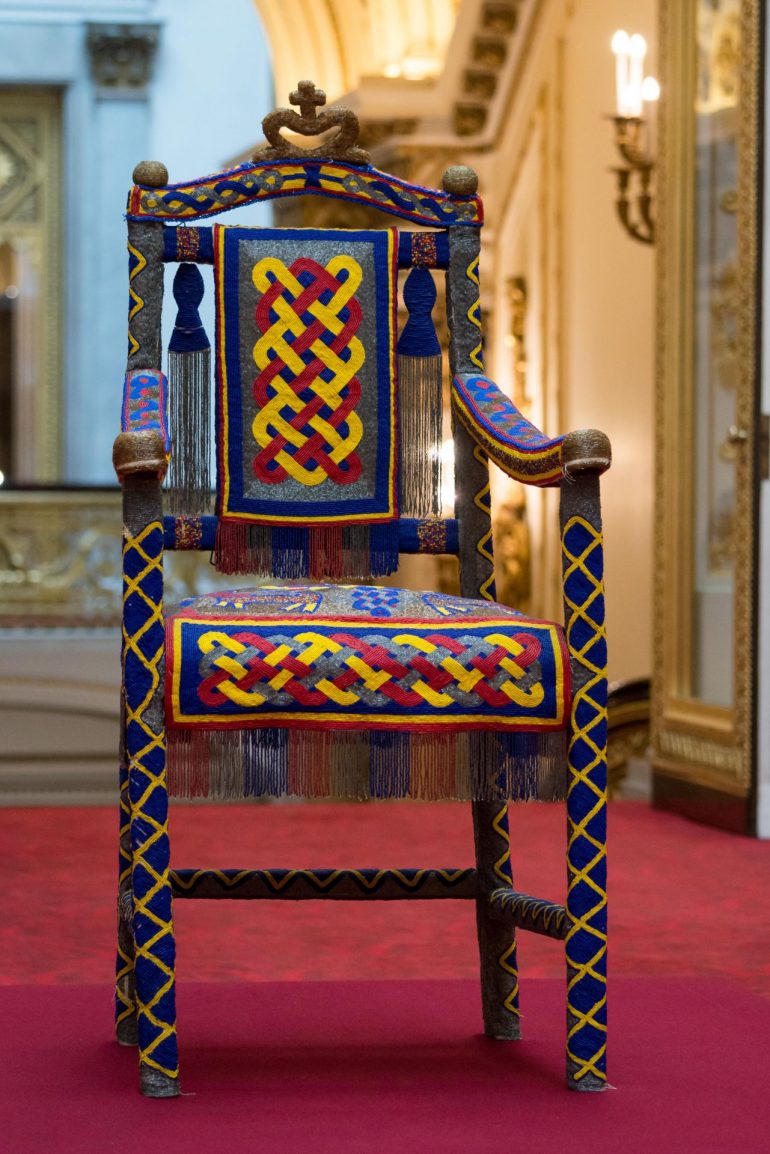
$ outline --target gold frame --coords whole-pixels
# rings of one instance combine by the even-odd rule
[[[757,262],[759,258],[758,198],[761,5],[758,0],[741,0],[741,83],[738,152],[737,228],[738,298],[736,425],[747,434],[736,455],[733,706],[728,708],[702,703],[688,693],[692,664],[693,474],[694,170],[694,120],[692,109],[696,61],[694,0],[660,0],[659,37],[663,96],[660,109],[658,270],[657,283],[655,623],[652,728],[652,762],[655,770],[684,782],[744,798],[750,793],[753,769],[753,694],[755,621],[754,617],[756,444],[759,433],[755,413],[757,390]]]
[[[33,422],[32,476],[24,479],[39,482],[56,482],[61,475],[62,459],[61,431],[62,329],[62,99],[59,90],[31,87],[1,87],[0,92],[0,120],[4,114],[24,114],[35,121],[38,147],[37,163],[30,162],[29,177],[23,199],[13,203],[7,214],[0,213],[0,242],[13,238],[28,237],[39,239],[40,265],[40,315],[43,320],[37,338],[37,362],[40,367]],[[28,212],[30,204],[36,205],[36,212]]]

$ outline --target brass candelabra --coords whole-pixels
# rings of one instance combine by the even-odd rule
[[[624,164],[612,169],[616,176],[617,192],[616,206],[619,218],[627,233],[634,239],[642,243],[651,244],[655,242],[655,223],[653,215],[653,190],[654,160],[645,145],[647,122],[642,116],[611,116],[615,129],[615,144]]]

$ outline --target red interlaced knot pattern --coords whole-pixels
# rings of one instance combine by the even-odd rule
[[[357,481],[361,471],[361,460],[354,450],[338,463],[330,455],[331,445],[328,438],[310,423],[319,416],[323,425],[340,432],[361,398],[361,385],[357,376],[353,376],[336,395],[333,406],[317,389],[317,383],[328,367],[312,350],[316,342],[323,342],[337,357],[342,354],[359,328],[362,317],[361,305],[354,296],[347,300],[345,308],[347,315],[339,332],[332,335],[322,321],[307,311],[326,294],[335,295],[343,284],[325,268],[311,258],[296,259],[288,268],[297,280],[303,273],[313,278],[293,300],[288,286],[277,279],[260,299],[255,315],[258,329],[263,335],[277,328],[282,339],[286,327],[273,311],[276,301],[282,297],[303,324],[305,329],[291,342],[291,350],[304,361],[305,368],[289,381],[284,374],[288,365],[278,353],[260,372],[254,382],[253,391],[258,408],[275,407],[276,399],[288,388],[299,398],[307,392],[303,407],[296,413],[293,407],[281,409],[282,419],[302,436],[301,444],[295,445],[282,433],[276,432],[271,441],[254,458],[253,469],[257,478],[268,483],[281,483],[291,474],[275,459],[280,450],[290,454],[295,464],[303,469],[319,468],[334,482],[345,485]]]
[[[327,680],[339,691],[350,690],[356,683],[383,673],[389,675],[376,686],[378,692],[404,708],[425,707],[426,699],[403,683],[416,672],[429,689],[439,693],[458,679],[456,674],[432,663],[418,652],[408,653],[409,665],[405,664],[383,646],[344,632],[330,634],[330,639],[346,648],[334,654],[334,662],[342,668],[337,676],[327,676]],[[300,706],[316,706],[330,704],[330,697],[316,687],[306,685],[304,680],[313,675],[313,668],[291,653],[283,656],[278,664],[270,664],[264,659],[279,648],[264,636],[248,631],[232,634],[232,639],[259,651],[248,655],[240,654],[236,660],[244,674],[237,679],[238,689],[247,693],[260,683],[268,683],[287,670],[293,676],[281,684],[281,692],[287,692]],[[497,708],[511,706],[511,698],[491,684],[505,658],[523,671],[538,659],[541,651],[540,642],[531,634],[517,632],[512,639],[524,648],[514,659],[506,648],[497,646],[485,655],[474,654],[468,661],[462,662],[468,648],[456,638],[439,633],[424,635],[425,641],[452,654],[468,671],[477,669],[482,675],[471,691],[490,706]],[[204,703],[215,707],[221,705],[224,699],[218,687],[224,682],[234,680],[232,670],[216,669],[201,682],[197,692]],[[351,657],[359,658],[366,668],[353,668],[348,662]],[[408,648],[394,645],[395,650]]]

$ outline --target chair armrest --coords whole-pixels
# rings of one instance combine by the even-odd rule
[[[541,487],[558,486],[563,478],[582,473],[601,474],[609,468],[611,461],[610,443],[606,436],[597,430],[582,430],[550,439],[524,417],[509,398],[487,377],[477,374],[457,374],[452,383],[452,399],[453,411],[472,438],[505,473],[520,482]]]
[[[121,431],[113,446],[113,463],[119,480],[132,473],[154,473],[161,479],[165,476],[171,449],[166,415],[167,405],[167,379],[160,370],[142,369],[127,372],[125,377],[121,418]]]

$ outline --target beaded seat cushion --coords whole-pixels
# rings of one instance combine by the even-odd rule
[[[555,771],[569,711],[569,678],[563,631],[556,624],[529,619],[504,606],[432,593],[420,593],[390,587],[307,585],[262,588],[207,595],[185,601],[167,621],[167,717],[171,787],[176,793],[224,796],[297,794],[303,796],[552,797],[563,792]]]

